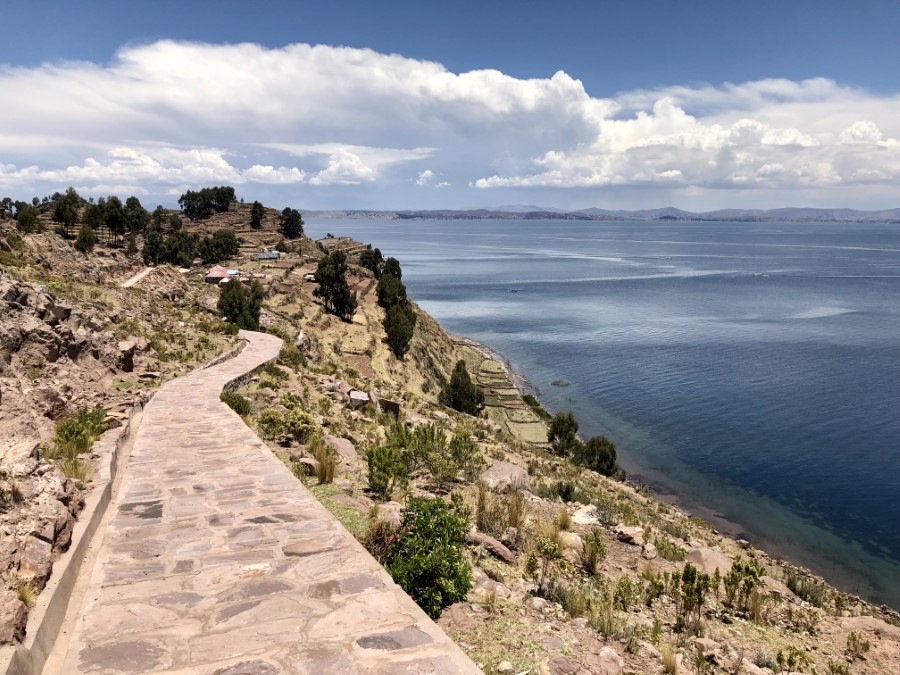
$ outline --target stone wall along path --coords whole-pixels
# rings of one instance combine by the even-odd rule
[[[129,464],[112,513],[62,667],[61,673],[148,673],[226,675],[397,673],[476,673],[481,672],[390,578],[382,568],[219,398],[223,386],[277,356],[282,341],[270,335],[242,331],[247,346],[232,359],[165,384],[146,407]]]

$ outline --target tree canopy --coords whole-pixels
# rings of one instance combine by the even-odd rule
[[[376,279],[379,279],[382,273],[383,259],[380,249],[374,248],[369,244],[362,252],[360,256],[359,264],[373,273]]]
[[[248,287],[235,279],[224,284],[217,305],[218,310],[223,314],[227,321],[236,325],[241,329],[252,330],[259,330],[259,319],[264,298],[264,290],[261,284],[254,280]]]
[[[220,213],[227,212],[232,202],[236,201],[234,188],[229,186],[217,186],[213,187],[203,188],[198,191],[189,190],[180,196],[178,202],[184,213],[191,221],[207,219],[214,213]]]
[[[254,201],[251,207],[251,218],[250,225],[252,229],[261,229],[262,225],[262,220],[265,215],[265,207],[258,201]]]

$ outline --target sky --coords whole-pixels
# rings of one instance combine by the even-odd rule
[[[245,199],[304,209],[408,209],[492,207],[522,203],[570,209],[679,207],[694,210],[807,206],[880,209],[900,206],[900,1],[860,0],[856,2],[619,0],[402,2],[216,1],[0,0],[0,195],[26,199],[72,186],[85,196],[137,194],[147,204],[173,205],[182,191],[228,183]]]

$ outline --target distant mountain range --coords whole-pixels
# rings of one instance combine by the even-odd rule
[[[595,221],[625,220],[642,221],[723,221],[746,222],[872,222],[900,223],[900,208],[875,211],[866,211],[850,209],[805,208],[751,209],[725,209],[703,212],[691,212],[672,207],[638,210],[611,210],[596,208],[568,211],[555,208],[530,205],[505,205],[498,208],[383,211],[366,210],[328,211],[304,211],[305,216],[324,218],[371,218],[417,220],[487,220],[491,219],[510,220],[572,220]]]

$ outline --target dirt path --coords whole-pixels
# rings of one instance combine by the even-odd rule
[[[111,509],[111,516],[73,630],[66,657],[55,660],[55,673],[215,673],[271,675],[278,673],[478,673],[478,669],[450,639],[436,626],[232,411],[217,396],[225,384],[277,356],[282,340],[270,335],[241,332],[249,343],[236,358],[167,383],[145,408],[126,475]]]
[[[148,267],[134,275],[125,281],[121,283],[122,288],[128,288],[133,286],[152,272],[156,268],[152,267]]]

